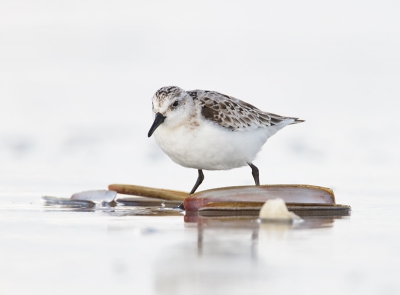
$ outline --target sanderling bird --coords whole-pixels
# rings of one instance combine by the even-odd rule
[[[262,111],[250,104],[230,96],[213,91],[197,90],[187,91],[175,86],[161,87],[154,95],[152,99],[152,108],[154,115],[154,121],[148,133],[148,138],[153,134],[158,145],[175,163],[188,168],[198,169],[198,178],[190,194],[195,192],[204,179],[203,170],[227,170],[249,165],[256,185],[259,185],[259,170],[252,162],[268,138],[287,125],[299,123],[304,121],[293,117],[286,117]]]

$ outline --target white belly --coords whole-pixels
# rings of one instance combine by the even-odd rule
[[[160,148],[175,162],[185,167],[198,169],[211,170],[225,170],[245,166],[253,161],[256,155],[261,149],[266,140],[277,131],[275,128],[264,128],[248,131],[233,131],[216,125],[212,123],[205,123],[193,129],[187,126],[181,126],[175,129],[169,129],[161,124],[154,133],[155,139]]]

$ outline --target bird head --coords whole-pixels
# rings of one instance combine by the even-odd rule
[[[191,114],[191,110],[194,104],[192,99],[185,90],[175,86],[161,87],[154,95],[152,99],[152,108],[154,116],[154,121],[148,133],[149,138],[161,124],[163,124],[171,128],[183,124]]]

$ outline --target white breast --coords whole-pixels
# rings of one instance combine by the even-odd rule
[[[200,126],[195,127],[183,125],[171,130],[162,124],[158,127],[154,134],[156,142],[165,153],[175,162],[185,167],[198,169],[211,170],[225,170],[245,166],[253,161],[256,155],[261,149],[266,140],[280,129],[293,121],[287,122],[281,126],[276,126],[247,131],[232,131],[229,129],[221,127],[214,123],[202,120]]]

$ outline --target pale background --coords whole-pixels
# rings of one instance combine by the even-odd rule
[[[294,294],[399,294],[400,204],[399,172],[400,156],[399,121],[400,103],[400,1],[394,1],[84,1],[0,1],[0,294],[240,294],[249,293]],[[195,224],[184,222],[183,216],[169,217],[138,216],[121,206],[102,211],[84,212],[43,206],[40,197],[44,195],[67,197],[77,191],[106,188],[109,183],[128,183],[190,191],[198,173],[174,164],[146,135],[152,123],[151,98],[158,87],[176,85],[188,90],[197,89],[215,90],[244,100],[266,111],[306,119],[305,123],[287,127],[269,140],[255,163],[260,169],[262,183],[306,183],[334,188],[338,203],[352,205],[352,217],[328,221],[320,228],[269,230],[260,225],[258,242],[253,241],[254,232],[227,224],[229,228],[206,228],[204,235],[204,254],[199,256],[199,232]],[[250,167],[229,171],[205,172],[205,180],[200,189],[253,183]]]
[[[333,187],[340,202],[351,204],[351,195],[395,196],[399,194],[400,125],[398,121],[400,89],[400,2],[395,1],[39,1],[1,1],[0,8],[0,193],[4,195],[21,195],[67,194],[82,190],[106,188],[109,183],[128,183],[190,191],[198,172],[178,166],[159,150],[153,138],[146,138],[152,121],[151,97],[159,87],[175,84],[187,90],[196,89],[215,90],[242,99],[266,111],[305,119],[306,123],[287,127],[269,140],[255,162],[260,170],[262,183],[302,183]],[[253,184],[250,167],[225,172],[205,172],[205,180],[200,189],[222,186]]]

